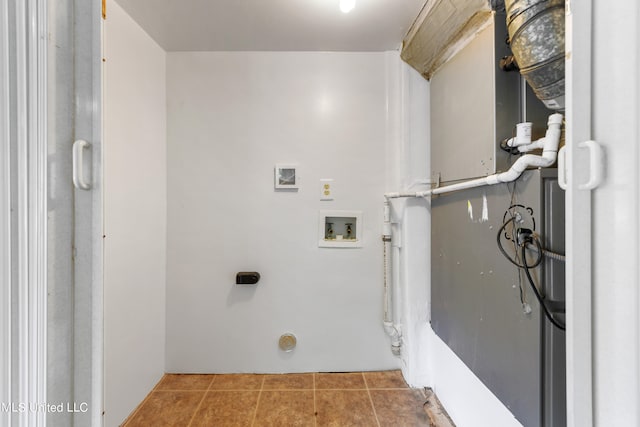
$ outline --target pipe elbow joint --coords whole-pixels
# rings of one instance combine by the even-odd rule
[[[548,127],[555,126],[559,127],[562,125],[563,119],[563,115],[559,113],[553,113],[555,114],[551,114],[548,118],[548,124],[547,122]]]
[[[400,328],[392,322],[384,322],[383,324],[385,332],[391,339],[392,346],[401,346],[401,335]]]
[[[486,178],[487,185],[494,185],[500,182],[498,174],[493,174],[495,175],[491,175]]]

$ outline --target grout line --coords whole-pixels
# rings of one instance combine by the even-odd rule
[[[374,390],[386,390],[390,391],[397,390],[412,390],[412,388],[406,387],[369,387],[369,389]]]
[[[208,392],[206,391],[204,391],[203,395],[192,416],[187,426],[188,427],[192,424],[201,406],[205,399]]]
[[[251,425],[252,426],[254,425],[257,417],[257,413],[260,402],[261,394],[262,396],[262,391],[264,387],[265,379],[266,381],[266,376],[263,376],[263,377],[257,400]]]
[[[374,404],[373,401],[369,387],[365,377],[364,373],[362,373],[364,381],[365,381],[365,385],[367,385],[367,392],[376,421],[378,427],[380,427],[380,422],[378,418],[377,412]]]
[[[218,376],[214,374],[213,373],[212,378],[207,390],[211,390],[211,388],[217,377]]]
[[[367,389],[367,393],[369,397],[371,405],[378,427],[380,427],[380,422],[378,418],[377,412],[374,404],[372,398],[371,394],[369,389]]]
[[[316,374],[314,371],[313,376],[313,411],[314,423],[314,427],[317,427],[317,414],[316,391]]]

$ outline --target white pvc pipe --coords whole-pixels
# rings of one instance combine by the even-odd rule
[[[386,199],[406,197],[426,197],[471,188],[515,181],[528,167],[549,167],[556,161],[561,133],[563,115],[556,113],[549,116],[548,123],[548,127],[545,137],[530,144],[532,150],[538,148],[543,148],[542,155],[537,155],[527,154],[521,157],[513,164],[509,170],[505,172],[446,186],[424,191],[416,192],[394,192],[385,194]]]
[[[543,138],[526,145],[518,146],[518,151],[522,153],[530,152],[531,151],[544,148],[545,140],[544,136]]]
[[[509,170],[505,172],[424,191],[414,192],[393,192],[385,194],[383,231],[384,253],[384,315],[383,324],[385,332],[390,338],[392,351],[395,355],[400,355],[401,337],[400,325],[394,322],[394,292],[397,298],[396,282],[393,278],[392,255],[392,240],[391,217],[389,199],[411,197],[426,197],[471,188],[515,181],[528,167],[549,167],[556,161],[561,132],[563,116],[557,113],[549,116],[547,131],[544,138],[529,144],[523,145],[519,148],[528,151],[538,148],[543,148],[542,155],[527,154],[520,157]]]
[[[399,351],[401,343],[400,339],[401,335],[399,329],[394,323],[393,309],[394,303],[393,299],[394,285],[391,254],[392,250],[391,239],[392,239],[391,220],[390,206],[388,200],[384,205],[383,218],[384,216],[383,229],[384,259],[384,308],[383,325],[385,332],[391,339],[391,347],[392,351],[395,355],[399,355]]]

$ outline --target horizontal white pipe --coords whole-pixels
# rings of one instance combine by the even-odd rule
[[[488,180],[494,176],[490,176],[488,177],[480,178],[472,180],[462,182],[437,188],[430,190],[431,194],[435,195],[455,191],[471,188],[477,187],[481,186],[494,184],[495,183]]]
[[[556,113],[549,116],[548,127],[545,137],[529,145],[540,145],[543,150],[542,155],[537,155],[527,154],[519,158],[508,171],[501,173],[442,187],[424,191],[416,192],[394,192],[385,194],[385,198],[390,199],[404,197],[415,197],[419,198],[487,185],[491,185],[515,181],[528,167],[548,167],[554,164],[556,160],[561,133],[561,129],[563,117],[560,113]]]
[[[427,191],[413,192],[395,192],[385,193],[384,196],[387,199],[400,198],[421,197],[425,197],[431,195],[431,190],[425,190]]]

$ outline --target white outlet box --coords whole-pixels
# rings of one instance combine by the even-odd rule
[[[320,201],[329,201],[334,200],[334,195],[335,183],[333,179],[320,179]]]

